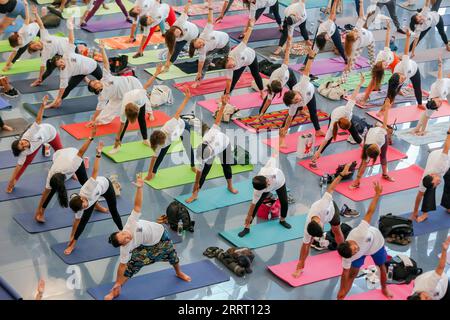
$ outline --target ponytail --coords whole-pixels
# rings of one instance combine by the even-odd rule
[[[168,49],[169,54],[172,55],[174,51],[176,42],[175,30],[177,29],[181,31],[181,35],[183,35],[183,30],[176,26],[172,26],[165,34],[165,43]]]
[[[50,185],[51,189],[57,193],[59,203],[62,207],[67,208],[68,206],[68,200],[67,191],[65,185],[65,175],[61,173],[56,173],[51,177],[50,181]]]

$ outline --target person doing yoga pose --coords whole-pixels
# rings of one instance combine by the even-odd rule
[[[81,27],[85,26],[88,22],[95,14],[100,7],[100,6],[104,4],[105,0],[94,0],[93,5],[93,6],[82,19],[80,23]],[[132,23],[132,21],[130,17],[129,16],[124,4],[123,4],[122,0],[114,0],[124,15],[127,22]]]
[[[282,23],[281,18],[279,12],[279,0],[242,0],[244,6],[248,7],[249,13],[249,17],[246,26],[243,31],[241,35],[239,35],[239,39],[242,39],[247,32],[249,27],[251,26],[253,27],[258,19],[259,19],[266,9],[266,8],[270,8],[270,13],[272,13],[275,18],[277,24],[280,31],[282,30]]]

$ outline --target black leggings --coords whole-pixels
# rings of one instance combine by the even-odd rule
[[[65,89],[62,99],[64,99],[74,88],[78,86],[78,84],[88,75],[77,75],[71,77],[68,83],[68,85]],[[90,75],[94,76],[97,80],[101,80],[103,76],[102,70],[98,63],[96,68]]]
[[[191,167],[195,167],[195,159],[193,149],[191,143],[191,129],[190,124],[186,121],[184,119],[185,125],[185,129],[181,137],[180,137],[182,141],[185,151],[188,152],[190,151],[190,161]],[[157,158],[152,173],[156,174],[159,167],[168,151],[171,146],[172,145],[168,145],[168,146],[162,149],[161,150]]]
[[[170,62],[173,63],[176,61],[180,53],[187,43],[188,42],[184,40],[182,41],[176,42],[175,46],[174,51],[171,57]]]
[[[351,125],[348,131],[353,139],[359,144],[362,142],[362,139],[355,127],[354,127],[352,122],[351,121]],[[325,150],[331,143],[333,139],[334,138],[330,138],[327,142],[322,150],[322,155]],[[330,127],[331,120],[330,118],[329,125]]]
[[[420,71],[418,68],[416,74],[412,77],[410,79],[414,90],[414,94],[417,102],[420,106],[422,103],[422,95],[421,80],[421,76]]]
[[[26,52],[29,46],[29,43],[24,46],[18,49],[15,56],[12,61],[13,64]],[[36,36],[39,37],[40,37],[40,32],[39,30]]]
[[[317,114],[317,108],[316,104],[315,93],[312,98],[308,104],[307,103],[307,107],[309,111],[311,121],[313,124],[316,131],[320,130],[320,126],[319,121]],[[297,109],[296,113],[293,118],[294,120],[297,115],[297,113],[304,107],[301,107]],[[287,119],[289,115],[287,115],[285,120],[282,126],[283,127],[286,125]]]
[[[146,119],[146,110],[145,105],[140,107],[138,116],[138,120],[140,132],[142,136],[143,140],[146,140],[148,137]],[[124,125],[124,127],[121,133],[120,137],[120,141],[122,141],[126,131],[129,124],[129,120],[127,119]]]
[[[289,33],[288,29],[292,27],[293,21],[291,17],[285,17],[283,24],[283,28],[279,42],[279,46],[282,47],[286,42],[288,38],[288,33]],[[306,28],[306,19],[304,22],[299,25],[300,32],[304,40],[309,40],[309,37],[308,32]]]
[[[115,192],[112,184],[108,178],[109,186],[106,192],[102,195],[106,201],[113,220],[119,230],[123,230],[123,227],[120,215],[117,209],[117,201]],[[89,221],[94,209],[97,202],[84,211],[81,219],[74,236],[75,241],[76,239],[77,241],[84,230],[86,225]]]
[[[224,175],[227,181],[228,180],[232,179],[232,170],[231,166],[232,160],[232,156],[231,145],[229,144],[226,149],[222,152],[220,159],[223,170]],[[207,176],[210,171],[213,164],[214,160],[215,157],[213,157],[207,161],[204,165],[199,182],[199,189],[202,188]],[[207,146],[206,144],[202,144],[201,149],[202,147],[202,155],[204,151],[204,150]]]
[[[444,46],[448,44],[448,38],[445,31],[444,23],[442,17],[440,15],[438,24],[436,26],[437,29],[443,42],[444,42]],[[425,30],[420,33],[419,40],[417,44],[417,46],[420,42],[430,30],[431,28],[431,27]],[[410,46],[410,50],[412,50],[413,42]]]
[[[0,129],[2,129],[5,124],[2,118],[1,117],[0,115]]]
[[[261,76],[259,72],[259,68],[257,56],[255,54],[255,58],[252,63],[248,66],[259,90],[263,90],[264,89],[263,82]],[[232,81],[229,94],[230,93],[231,93],[239,80],[246,67],[247,66],[244,66],[239,69],[235,70],[234,69]]]
[[[278,25],[281,25],[282,22],[281,17],[279,11],[279,4],[278,0],[276,2],[276,3],[269,8],[269,12],[274,15],[274,17]],[[266,7],[258,9],[257,9],[255,13],[255,22],[257,21],[264,12],[266,8]]]
[[[425,191],[424,195],[421,208],[422,212],[430,212],[436,210],[436,188],[429,188]],[[441,201],[441,206],[446,209],[450,209],[450,171],[449,169],[443,177],[444,183],[444,189]]]
[[[84,163],[84,161],[83,160],[79,167],[75,173],[79,183],[82,187],[88,180],[88,178],[86,170]],[[44,202],[42,206],[44,209],[47,208],[47,207],[55,193],[57,191],[52,188],[49,195],[48,196]]]
[[[341,35],[338,27],[335,23],[336,29],[335,27],[335,31],[331,37],[331,39],[334,45],[343,59],[344,59],[346,65],[348,63],[344,48],[342,42]],[[305,66],[308,60],[308,56],[307,54],[303,63]],[[316,44],[315,45],[316,38],[314,38],[314,39],[314,47]],[[317,38],[317,33],[316,36]]]
[[[282,218],[286,218],[288,211],[288,200],[286,184],[283,185],[283,186],[276,190],[277,195],[280,202],[281,207],[280,214]],[[272,193],[268,192],[264,192],[261,197],[256,204],[252,215],[253,219],[254,219],[256,215],[259,208],[263,202],[265,198],[266,198]]]
[[[42,76],[42,81],[44,81],[47,77],[51,75],[52,73],[56,68],[56,67],[51,61],[53,60],[49,59],[46,63],[46,69]]]
[[[286,84],[290,90],[297,84],[297,79],[293,70],[289,68],[289,78]],[[264,105],[266,102],[268,98],[268,96],[266,95],[261,106],[259,110],[259,115],[262,112]]]

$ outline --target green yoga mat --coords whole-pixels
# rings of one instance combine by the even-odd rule
[[[30,72],[36,72],[40,70],[41,63],[41,59],[40,58],[36,58],[34,59],[18,60],[10,69],[10,70],[6,72],[2,71],[6,63],[4,62],[0,63],[0,74],[3,75],[11,75]]]
[[[342,86],[348,91],[353,91],[357,86],[360,80],[360,78],[359,73],[356,73],[349,76],[347,82]],[[340,80],[340,76],[335,77],[331,76],[328,77],[320,78],[311,82],[317,87],[318,87],[323,83],[329,81],[329,80],[336,81]],[[365,77],[365,82],[362,87],[365,88],[368,86],[371,80],[371,71],[368,71],[363,73]],[[392,75],[393,74],[389,71],[385,72],[385,76],[383,78],[381,85],[386,85]]]
[[[193,183],[195,182],[195,175],[191,168],[189,164],[187,164],[158,170],[157,175],[150,181],[146,181],[146,184],[157,190],[169,188],[183,185]],[[215,161],[206,179],[208,180],[220,177],[223,177],[223,172],[222,167],[218,161]],[[232,166],[232,170],[233,174],[235,174],[252,171],[253,169],[253,165],[236,165]],[[146,172],[143,174],[146,175]]]
[[[174,65],[172,65],[169,72],[167,72],[160,74],[157,78],[161,80],[169,80],[181,78],[185,77],[194,76],[197,74],[195,73],[189,74],[184,72]],[[149,68],[145,69],[145,71],[153,75],[156,70],[155,66],[154,68]],[[215,73],[219,72],[224,70],[214,70],[210,71],[207,71],[206,74]]]
[[[54,0],[36,0],[37,3],[41,5],[48,4],[50,4],[54,2]]]
[[[121,148],[119,152],[115,154],[108,154],[109,151],[113,149],[113,146],[108,146],[104,147],[103,152],[106,156],[115,162],[120,163],[148,158],[154,155],[153,150],[149,147],[143,144],[142,141],[133,141],[135,142],[126,143],[122,144]],[[168,153],[172,153],[184,151],[184,149],[181,140],[176,141],[178,142],[173,143]],[[191,141],[194,149],[201,143],[201,136],[197,133],[191,133]]]
[[[220,232],[219,235],[237,247],[247,247],[251,249],[259,248],[275,244],[302,238],[304,234],[304,230],[307,214],[286,217],[286,221],[292,225],[292,229],[287,229],[280,225],[278,219],[266,222],[264,222],[251,226],[250,233],[241,238],[237,234],[244,229],[241,227],[227,231]],[[331,230],[329,224],[325,224],[325,231]],[[242,223],[244,223],[245,218],[243,214],[242,219]]]
[[[329,1],[327,0],[307,0],[306,3],[306,7],[307,9],[316,8],[327,7]],[[292,2],[292,0],[279,0],[279,4],[281,4],[285,6],[289,6]],[[349,3],[354,3],[354,0],[344,0],[344,4]]]
[[[142,65],[151,63],[164,62],[165,62],[165,60],[163,61],[159,59],[159,52],[165,49],[162,49],[158,50],[144,51],[144,55],[142,57],[136,58],[132,58],[135,53],[135,52],[123,54],[128,56],[128,63],[132,65]],[[179,57],[178,56],[177,61],[181,61],[186,60],[191,58],[189,56],[185,56],[183,57]],[[173,72],[172,71],[173,66],[172,66],[169,71],[169,72]],[[97,38],[96,42],[100,40],[98,39]],[[196,56],[192,57],[195,58]]]
[[[66,19],[72,16],[75,18],[79,18],[82,17],[87,8],[86,4],[82,6],[78,5],[75,5],[77,6],[72,6],[68,8],[64,9],[63,16]],[[102,5],[95,14],[96,15],[98,16],[119,13],[121,13],[121,11],[119,7],[118,7],[116,3],[109,3],[107,4],[109,8],[110,9],[104,9]],[[128,12],[134,5],[130,1],[126,0],[122,0],[123,4]]]
[[[0,40],[0,53],[9,52],[13,51],[13,49],[10,45],[8,40]],[[60,37],[65,37],[65,34],[61,32],[58,32],[53,35]],[[37,37],[33,40],[37,40],[40,38],[38,37]]]

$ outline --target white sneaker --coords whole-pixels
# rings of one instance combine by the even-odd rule
[[[354,138],[350,135],[347,140],[347,142],[349,142],[351,144],[357,144],[357,142],[353,139]]]
[[[111,149],[108,153],[108,154],[112,155],[118,153],[120,149],[120,145],[119,147]]]

